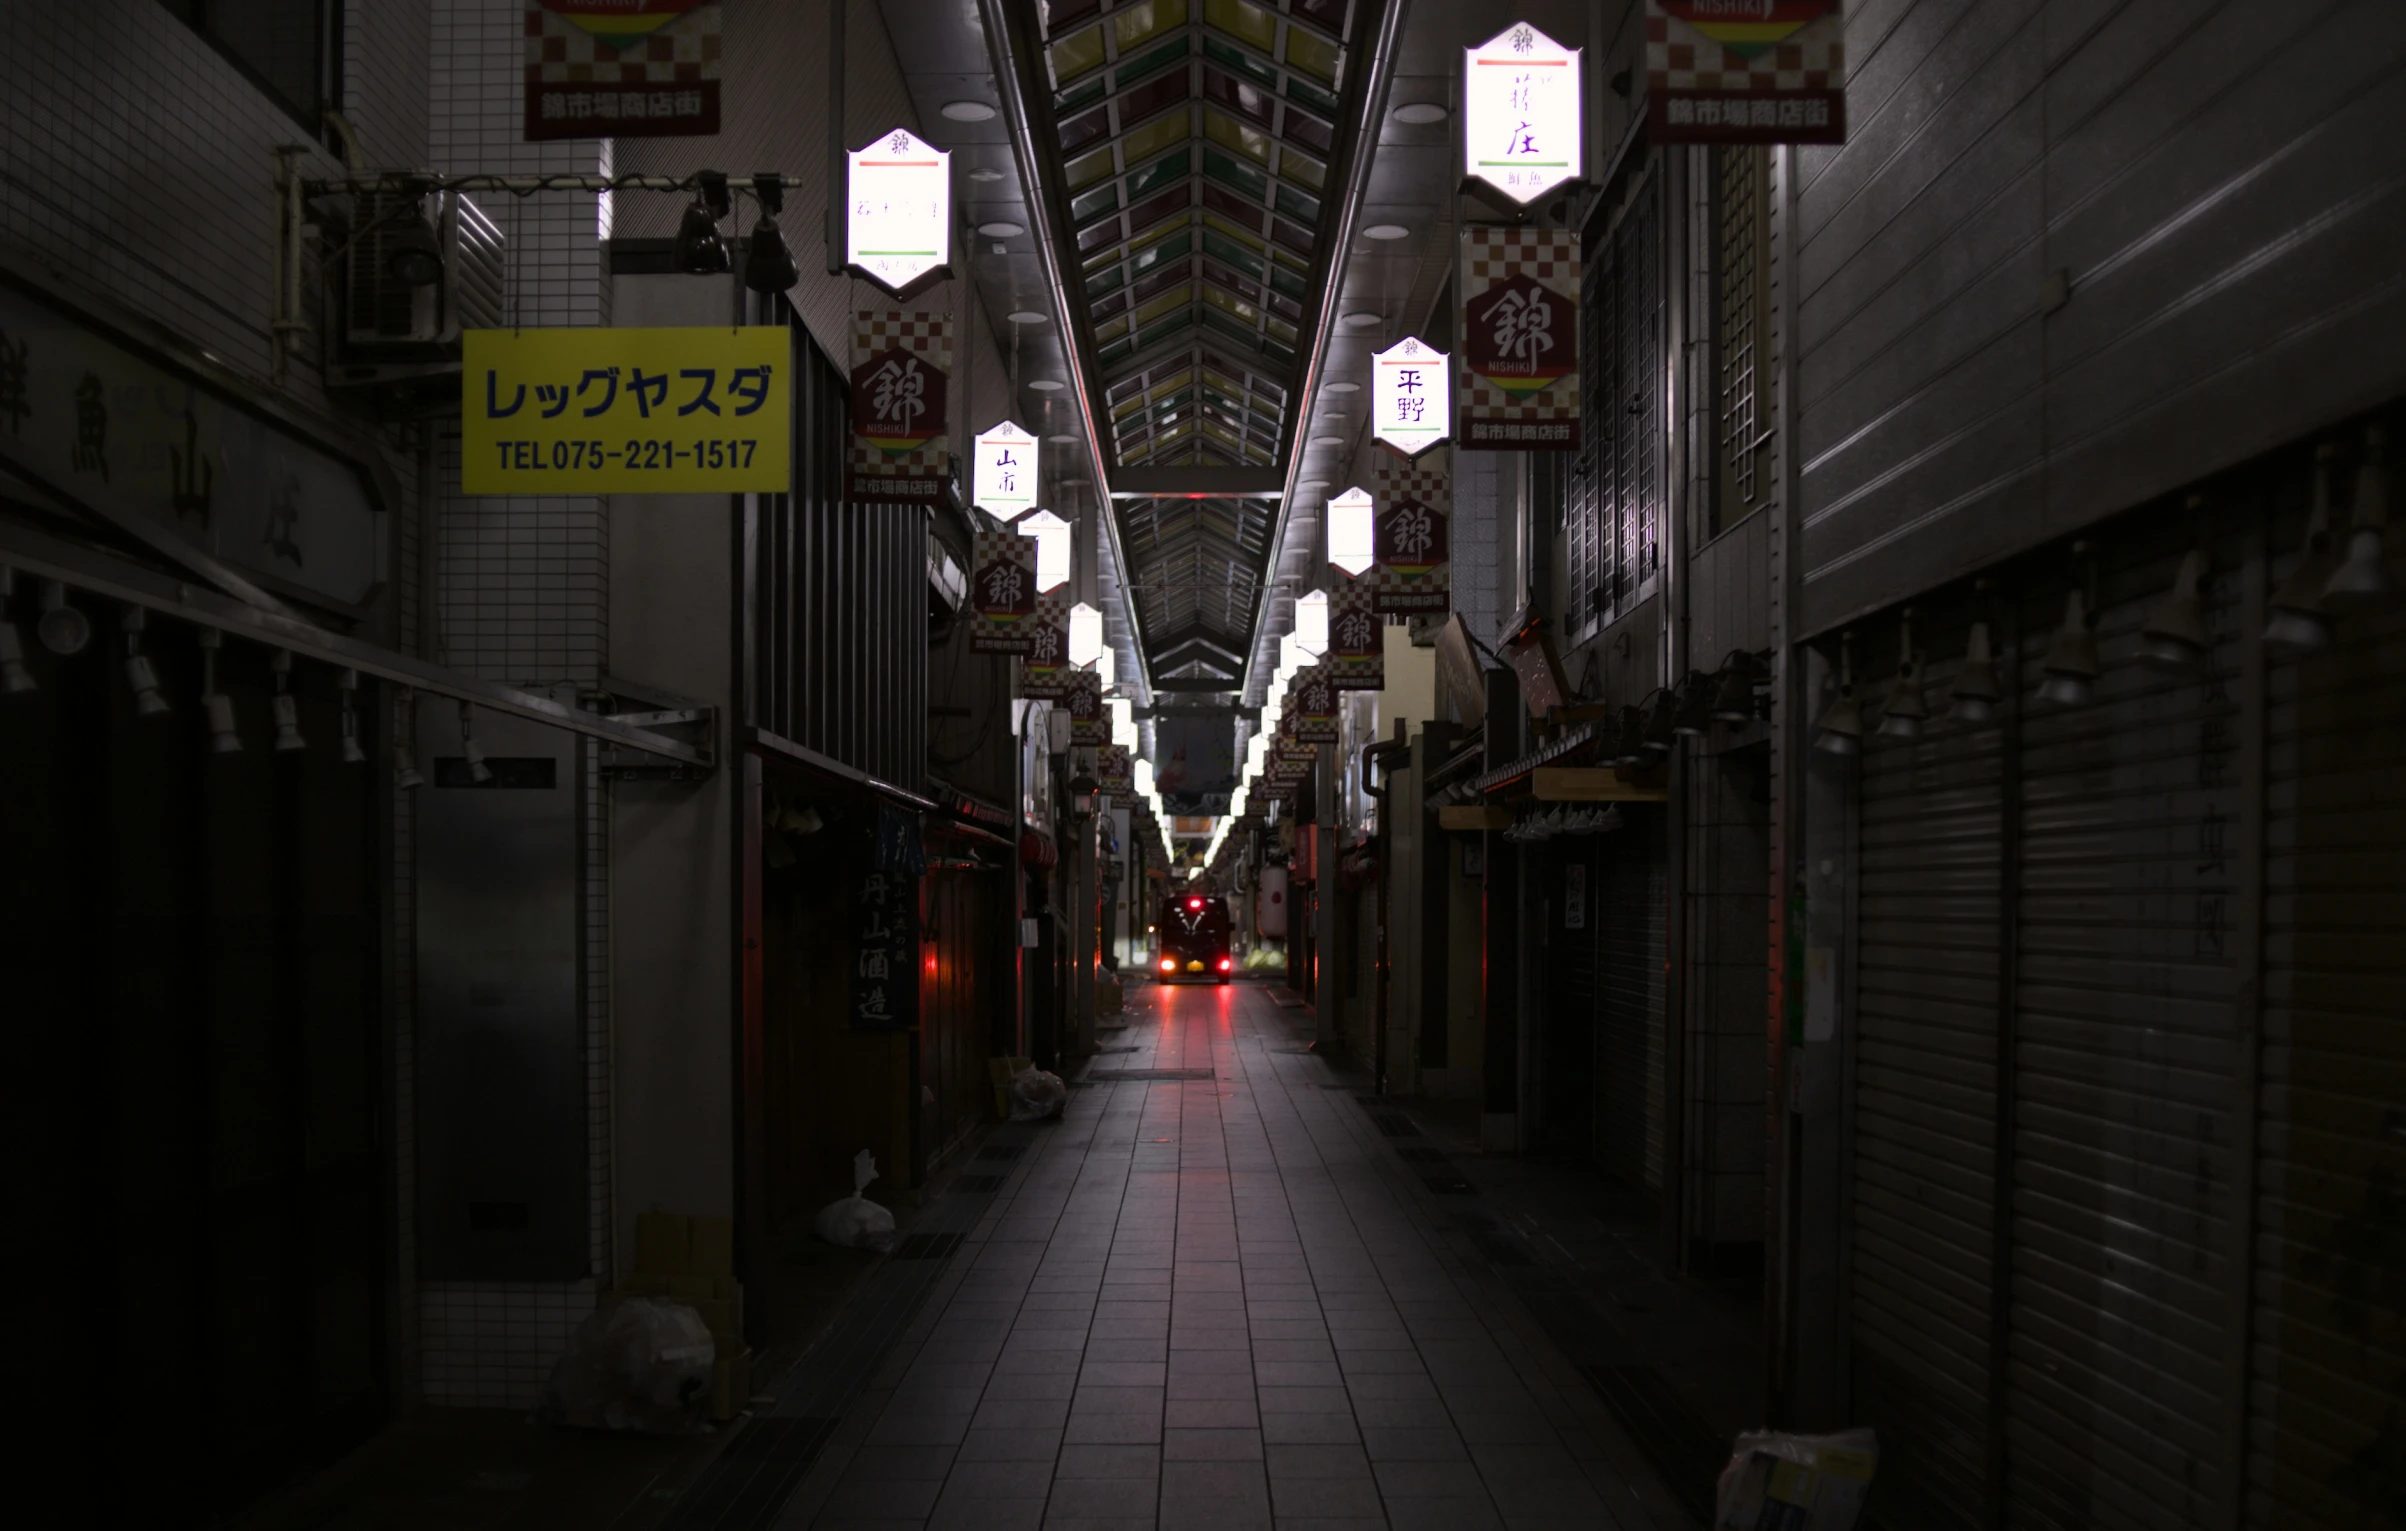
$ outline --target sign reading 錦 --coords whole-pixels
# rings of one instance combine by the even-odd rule
[[[1450,367],[1447,355],[1409,336],[1373,358],[1373,434],[1376,439],[1407,457],[1414,457],[1446,439],[1450,426]]]
[[[1336,699],[1337,690],[1324,663],[1317,663],[1298,670],[1289,691],[1293,724],[1292,738],[1299,743],[1334,743],[1339,738]]]
[[[791,333],[782,326],[475,330],[463,337],[462,491],[471,495],[787,492],[789,487]]]
[[[1126,746],[1110,745],[1097,750],[1096,775],[1101,790],[1116,804],[1125,804],[1133,798],[1133,762],[1130,750]]]
[[[524,138],[529,142],[578,138],[630,138],[711,135],[721,131],[722,7],[718,0],[524,0]]]
[[[1007,530],[979,530],[975,533],[970,588],[973,622],[970,645],[974,653],[1024,655],[1029,652],[1037,599],[1035,591],[1035,545],[1033,540]]]
[[[1026,619],[1026,648],[1021,651],[1019,695],[1029,698],[1054,699],[1064,696],[1067,677],[1072,672],[1067,662],[1069,601],[1065,590],[1037,595],[1032,615]]]
[[[1384,690],[1384,620],[1373,608],[1373,580],[1351,579],[1337,583],[1330,592],[1329,647],[1322,662],[1336,688],[1342,690]]]
[[[1102,688],[1099,674],[1092,670],[1073,668],[1066,672],[1064,679],[1063,702],[1070,714],[1072,727],[1071,743],[1074,748],[1103,747],[1109,744],[1109,721],[1101,695]]]
[[[944,497],[949,481],[948,409],[953,330],[949,314],[926,311],[859,311],[855,316],[851,385],[852,447],[846,492],[851,500],[870,502],[934,502]]]
[[[1373,611],[1382,614],[1443,616],[1450,608],[1450,571],[1451,451],[1410,463],[1390,457],[1374,457],[1372,486],[1376,505],[1374,528],[1375,567],[1371,575]]]
[[[1517,23],[1484,44],[1465,50],[1462,125],[1465,170],[1517,203],[1526,204],[1583,174],[1581,51],[1562,46],[1525,23]]]
[[[1036,508],[1038,444],[1034,435],[1007,420],[974,438],[971,502],[1006,522]]]
[[[951,254],[949,155],[899,127],[848,156],[847,263],[900,297],[923,278],[948,266]]]
[[[1580,407],[1577,344],[1581,264],[1574,230],[1481,225],[1466,228],[1461,235],[1461,290],[1464,294],[1462,343],[1465,377],[1460,403],[1458,440],[1462,446],[1516,450],[1576,450],[1580,444]]]
[[[1845,139],[1844,51],[1840,0],[1765,0],[1741,7],[1714,0],[1650,0],[1646,7],[1648,138],[1655,143],[1843,143]]]

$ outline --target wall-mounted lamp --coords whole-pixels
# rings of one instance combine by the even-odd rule
[[[2331,554],[2329,499],[2331,463],[2336,449],[2328,442],[2317,448],[2309,524],[2298,564],[2271,597],[2272,614],[2262,637],[2269,647],[2293,657],[2316,652],[2329,642],[2329,623],[2322,604],[2322,593],[2338,572]]]
[[[1982,725],[1992,720],[2002,693],[1993,657],[1989,622],[1977,621],[1972,624],[1965,658],[1950,689],[1951,715],[1957,721]]]
[[[1841,652],[1837,699],[1825,710],[1818,722],[1814,748],[1840,757],[1859,754],[1864,724],[1862,704],[1857,694],[1852,674],[1852,639],[1851,632],[1841,634]]]
[[[203,628],[198,636],[203,662],[202,699],[212,754],[238,754],[243,748],[236,726],[232,699],[217,690],[217,664],[223,641],[222,633],[212,628]]]
[[[672,249],[672,259],[678,271],[694,275],[726,274],[731,268],[731,259],[716,224],[732,210],[724,172],[704,171],[697,178],[697,197],[685,208]]]
[[[271,663],[274,691],[271,703],[274,731],[273,749],[279,753],[297,752],[306,749],[306,742],[298,729],[297,700],[289,692],[292,658],[291,652],[279,650],[273,657]]]
[[[782,175],[767,172],[753,177],[753,189],[762,213],[752,232],[748,246],[743,277],[745,287],[766,294],[785,292],[798,283],[798,269],[774,215],[783,209],[784,188]]]
[[[172,709],[164,695],[151,660],[141,652],[141,636],[146,624],[146,611],[138,606],[127,606],[121,618],[121,626],[125,636],[126,654],[124,670],[134,697],[136,717],[153,717],[167,714]]]
[[[2184,556],[2171,590],[2151,615],[2140,636],[2138,659],[2151,666],[2176,671],[2190,670],[2202,663],[2213,647],[2202,597],[2202,585],[2208,569],[2208,557],[2204,549],[2193,549]],[[2200,504],[2196,496],[2189,501],[2193,510]]]
[[[1912,640],[1911,607],[1900,613],[1900,656],[1898,673],[1890,688],[1877,729],[1879,736],[1908,739],[1918,737],[1930,713],[1923,690],[1922,671]]]
[[[359,741],[356,704],[359,676],[355,669],[346,668],[339,673],[337,684],[339,706],[340,734],[339,757],[345,764],[362,764],[368,757]]]
[[[2358,472],[2351,508],[2349,541],[2345,558],[2326,583],[2322,592],[2324,600],[2344,606],[2373,601],[2390,594],[2392,586],[2386,563],[2385,537],[2387,521],[2389,481],[2384,459],[2384,433],[2378,425],[2367,428],[2365,458]]]

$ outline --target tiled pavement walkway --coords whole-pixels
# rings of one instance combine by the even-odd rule
[[[1046,1128],[796,1493],[779,1524],[796,1527],[1190,1527],[1665,1528],[1689,1526],[1579,1376],[1483,1269],[1456,1257],[1443,1235],[1447,1201],[1426,1191],[1321,1059],[1308,1055],[1262,988],[1137,990],[1128,1027],[1095,1062],[1097,1072],[1209,1068],[1214,1079],[1101,1082],[1074,1091],[1065,1122]]]

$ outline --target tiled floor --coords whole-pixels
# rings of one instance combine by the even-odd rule
[[[1322,1060],[1309,1056],[1263,988],[1140,990],[1102,1068],[1211,1068],[1216,1079],[1101,1083],[1074,1091],[1066,1121],[1045,1130],[787,1507],[780,1524],[796,1527],[1190,1527],[1667,1528],[1687,1525],[1578,1375],[1488,1274],[1455,1258],[1441,1232],[1452,1209],[1421,1186]]]

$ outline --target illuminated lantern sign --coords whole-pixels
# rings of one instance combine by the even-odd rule
[[[1371,567],[1374,560],[1373,539],[1374,502],[1369,492],[1356,486],[1328,501],[1328,531],[1329,563],[1350,575],[1357,576]]]
[[[972,470],[972,502],[1002,520],[1009,521],[1035,508],[1037,485],[1037,443],[1033,435],[1008,420],[979,435],[975,440]]]
[[[1036,603],[1035,541],[1010,531],[981,529],[976,533],[970,596],[974,615],[970,650],[979,653],[1024,655],[1028,653]]]
[[[1524,23],[1517,23],[1483,45],[1466,50],[1463,112],[1464,160],[1467,172],[1524,205],[1583,174],[1581,50],[1566,48]]]
[[[898,127],[848,158],[847,262],[899,296],[921,279],[949,265],[950,211],[949,155]]]
[[[1070,536],[1071,524],[1048,511],[1039,510],[1019,521],[1016,529],[1037,542],[1037,580],[1039,593],[1050,592],[1066,584],[1071,576]]]
[[[1376,439],[1409,458],[1447,439],[1451,409],[1449,357],[1414,338],[1407,338],[1373,357],[1373,433]]]

